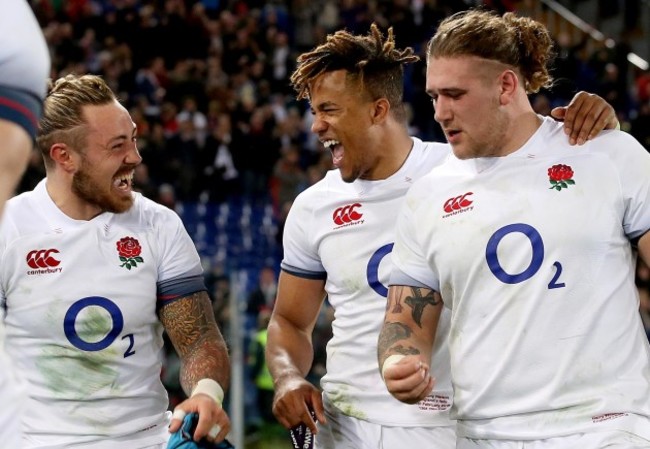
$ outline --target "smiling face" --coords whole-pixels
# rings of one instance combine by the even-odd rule
[[[72,190],[76,196],[88,204],[107,212],[120,213],[129,210],[133,203],[132,184],[134,169],[142,160],[136,146],[136,127],[126,109],[118,101],[99,106],[84,106],[83,113],[86,124],[86,134],[85,149],[77,154],[80,159],[72,180]]]
[[[352,182],[357,179],[373,179],[380,163],[378,151],[374,150],[373,139],[373,116],[374,102],[363,96],[358,85],[346,77],[347,72],[343,70],[339,70],[324,73],[313,80],[309,86],[311,106],[314,118],[311,130],[318,135],[319,140],[332,152],[334,166],[340,170],[344,182]]]
[[[500,99],[502,93],[500,80],[503,67],[495,62],[472,56],[450,57],[430,58],[427,64],[426,91],[432,97],[435,111],[435,119],[442,127],[455,155],[461,159],[481,157],[500,156],[507,132],[508,120]]]

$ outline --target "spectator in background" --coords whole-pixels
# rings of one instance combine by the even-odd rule
[[[136,89],[133,94],[135,99],[142,99],[144,102],[146,116],[156,116],[160,115],[161,106],[166,92],[161,82],[160,74],[164,72],[164,61],[162,57],[156,57],[144,66],[138,69],[134,80]]]
[[[181,199],[186,200],[198,198],[198,194],[206,187],[199,182],[204,178],[196,174],[202,172],[199,163],[202,151],[196,131],[192,120],[186,120],[178,122],[178,132],[168,142],[167,148],[168,163],[175,168],[177,175],[175,187],[177,192]]]
[[[298,194],[307,187],[307,176],[300,164],[300,154],[298,148],[292,144],[281,149],[281,157],[275,164],[272,177],[274,186],[275,194],[273,195],[276,208],[279,208],[281,204],[288,202],[293,201]]]
[[[225,335],[230,335],[230,312],[231,290],[230,280],[228,276],[222,273],[209,278],[207,283],[210,287],[212,307],[214,316],[220,329],[222,329]]]
[[[271,313],[271,310],[265,308],[259,311],[256,328],[248,350],[248,356],[249,374],[256,389],[257,408],[263,425],[269,425],[277,422],[272,412],[273,399],[274,391],[273,380],[269,372],[265,357],[265,352],[268,332],[267,329]]]
[[[233,138],[231,120],[230,114],[225,113],[219,113],[216,117],[216,122],[213,127],[211,134],[207,137],[205,147],[202,152],[203,161],[201,165],[203,168],[204,183],[208,190],[210,200],[216,202],[221,202],[233,197],[234,195],[239,193],[240,186],[239,173],[235,165],[233,157]]]
[[[174,187],[170,184],[164,183],[158,187],[158,194],[153,198],[160,204],[172,210],[175,210],[177,201]]]
[[[250,294],[248,298],[246,311],[250,319],[253,323],[257,322],[258,316],[263,310],[272,310],[274,306],[277,292],[276,274],[274,268],[265,265],[259,272],[257,284],[255,288]]]
[[[156,198],[156,197],[159,192],[158,186],[154,183],[149,175],[149,170],[147,164],[139,164],[135,169],[133,179],[134,191],[138,192],[147,198],[152,199]]]
[[[275,123],[270,107],[266,106],[257,107],[254,102],[250,104],[242,103],[242,115],[237,124],[237,128],[234,132],[234,161],[242,178],[243,193],[250,199],[266,198],[268,194],[270,177],[275,161],[279,158],[280,140],[274,135]],[[246,110],[250,111],[249,115]]]
[[[207,128],[208,124],[206,115],[198,109],[197,100],[192,96],[186,96],[183,100],[181,109],[177,116],[177,120],[179,123],[186,122],[190,122],[192,123],[196,141],[199,147],[203,148],[207,134]]]

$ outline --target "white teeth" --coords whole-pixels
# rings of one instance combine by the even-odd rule
[[[327,140],[322,142],[325,148],[330,148],[336,145],[340,144],[340,142],[335,140]]]
[[[133,178],[133,173],[128,173],[130,174],[125,174],[118,177],[114,178],[114,181],[115,185],[119,185],[122,183],[129,184],[130,180],[131,182]]]

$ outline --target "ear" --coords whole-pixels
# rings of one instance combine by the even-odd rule
[[[385,98],[381,98],[373,102],[372,116],[371,119],[373,124],[378,124],[383,122],[387,119],[390,112],[390,105],[389,101]]]
[[[512,70],[506,70],[501,73],[499,78],[500,86],[500,101],[502,105],[510,103],[514,98],[520,83],[517,74]]]
[[[51,147],[49,152],[50,156],[55,163],[55,165],[61,167],[64,171],[68,172],[72,172],[76,171],[77,165],[75,156],[77,154],[71,150],[66,144],[62,143],[54,143]]]

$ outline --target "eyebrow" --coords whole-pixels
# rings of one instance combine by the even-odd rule
[[[128,139],[132,138],[137,135],[137,126],[134,124],[132,131],[131,136],[125,135],[126,134],[121,134],[112,138],[108,140],[108,144],[110,144],[116,141],[128,140]]]
[[[451,95],[463,93],[466,93],[468,90],[464,88],[454,87],[450,87],[448,88],[443,88],[435,90],[430,90],[428,89],[424,91],[430,96],[437,95]]]
[[[326,101],[317,105],[316,109],[321,110],[327,107],[336,106],[337,106],[336,103],[335,103],[331,101]],[[313,111],[314,109],[313,104],[311,108]]]

